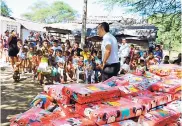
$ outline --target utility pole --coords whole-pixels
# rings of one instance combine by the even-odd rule
[[[82,26],[81,39],[81,48],[83,48],[84,43],[85,45],[86,37],[86,26],[87,12],[87,0],[84,0],[83,10],[82,21]]]

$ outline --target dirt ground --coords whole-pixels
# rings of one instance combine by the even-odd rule
[[[11,67],[9,67],[2,71],[1,69],[0,73],[1,91],[1,107],[0,105],[1,111],[1,126],[9,126],[9,120],[13,115],[18,114],[22,112],[24,112],[29,109],[29,105],[31,101],[35,96],[43,90],[42,86],[39,85],[32,81],[32,74],[26,74],[22,76],[21,77],[21,81],[18,83],[14,83],[14,81],[12,77],[13,73]]]

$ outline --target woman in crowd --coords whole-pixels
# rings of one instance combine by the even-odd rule
[[[12,29],[11,35],[8,40],[9,49],[8,50],[8,54],[10,58],[11,62],[11,64],[13,68],[13,70],[15,66],[14,66],[17,61],[17,55],[19,51],[17,44],[17,36],[15,31],[13,30]]]

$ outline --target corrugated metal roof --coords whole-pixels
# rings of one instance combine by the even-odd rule
[[[30,30],[35,31],[39,31],[46,32],[46,29],[44,29],[45,24],[37,23],[25,20],[19,19],[14,19],[27,29]]]
[[[20,23],[15,20],[10,18],[11,17],[0,16],[0,20],[3,21],[7,21],[16,23]]]

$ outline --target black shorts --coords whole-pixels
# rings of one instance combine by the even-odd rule
[[[120,63],[118,62],[119,63],[107,64],[105,65],[102,71],[102,81],[104,81],[114,76],[117,76],[120,69]]]

